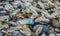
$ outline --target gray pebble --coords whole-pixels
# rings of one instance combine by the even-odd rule
[[[50,33],[49,36],[57,36],[53,33]]]
[[[41,36],[48,36],[44,33],[43,32]]]
[[[22,36],[22,33],[20,32],[15,35],[16,36]]]
[[[3,36],[3,34],[4,33],[0,32],[0,36]]]
[[[0,10],[0,14],[6,15],[8,13],[6,11],[2,10],[1,12]]]
[[[53,19],[52,22],[54,24],[51,24],[55,27],[60,27],[60,23],[57,19]]]
[[[59,32],[60,30],[57,28],[55,28],[55,32]]]
[[[36,33],[37,34],[41,34],[42,33],[43,25],[41,25],[37,28]]]
[[[45,26],[44,26],[42,30],[42,32],[46,33],[47,34],[49,30],[49,28]]]

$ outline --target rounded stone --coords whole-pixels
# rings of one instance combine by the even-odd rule
[[[55,27],[60,27],[60,23],[59,20],[55,19],[53,19],[52,22],[54,24],[51,24]]]

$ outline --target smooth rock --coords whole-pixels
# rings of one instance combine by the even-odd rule
[[[60,23],[58,19],[53,19],[52,22],[54,24],[51,24],[55,27],[60,27]]]
[[[13,36],[22,36],[22,33],[20,32],[15,35]]]
[[[60,33],[56,33],[57,36],[60,36]]]
[[[55,27],[55,32],[60,32],[60,29],[56,28]]]
[[[9,18],[9,16],[0,16],[0,21],[8,20]]]
[[[25,19],[17,21],[21,24],[34,24],[34,21],[31,19]]]
[[[37,29],[36,27],[36,31],[35,31],[37,35],[41,34],[43,29],[43,25],[40,25]]]
[[[46,33],[46,35],[49,31],[49,28],[45,26],[44,26],[42,30],[42,32]]]
[[[3,34],[4,33],[0,32],[0,36],[3,36]]]
[[[38,18],[34,21],[37,22],[38,22],[42,24],[47,24],[50,20],[42,16]]]
[[[57,36],[53,33],[50,33],[49,36]]]
[[[26,8],[27,7],[23,6],[20,8],[20,11],[25,12]]]
[[[41,36],[48,36],[44,33],[43,32]]]

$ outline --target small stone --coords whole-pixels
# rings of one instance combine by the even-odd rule
[[[37,35],[41,34],[43,29],[43,25],[40,25],[37,29],[36,27],[36,31],[35,31]]]
[[[54,24],[51,24],[55,27],[60,27],[60,21],[59,23],[58,19],[53,19],[52,22]]]
[[[12,5],[8,3],[5,5],[5,10],[9,11],[13,11],[14,9]]]
[[[3,9],[3,6],[0,6],[0,9]]]
[[[29,18],[30,19],[25,19],[17,21],[21,24],[33,24],[35,22],[33,20]]]
[[[38,18],[34,21],[37,22],[38,22],[42,24],[47,24],[50,20],[42,16]]]
[[[9,14],[5,11],[3,10],[2,10],[1,9],[0,14],[5,15]]]
[[[0,36],[3,36],[3,34],[4,33],[0,32]]]
[[[18,32],[19,31],[12,30],[8,30],[8,33],[12,35],[16,35]]]
[[[44,33],[43,32],[41,36],[48,36]]]
[[[22,28],[28,28],[28,25],[22,24],[21,23]]]
[[[15,35],[13,36],[22,36],[22,33],[20,32]]]
[[[33,2],[33,0],[26,0],[26,2]]]
[[[60,36],[60,33],[55,34],[58,36]]]
[[[44,26],[42,30],[42,32],[46,33],[46,35],[49,31],[49,28],[45,26]]]
[[[20,11],[25,12],[26,8],[27,7],[23,6],[20,8]]]
[[[56,28],[55,27],[55,32],[60,32],[60,29]]]
[[[57,36],[53,33],[50,33],[49,36]]]
[[[8,19],[10,17],[8,16],[0,16],[0,21],[3,21]]]

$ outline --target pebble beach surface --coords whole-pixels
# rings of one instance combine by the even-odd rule
[[[0,0],[0,36],[60,36],[60,0]]]

